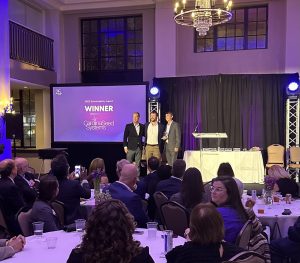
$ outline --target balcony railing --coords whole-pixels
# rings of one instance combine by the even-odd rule
[[[11,21],[9,22],[10,36],[10,58],[16,60],[43,68],[49,70],[54,70],[53,55],[53,40],[43,35],[33,31],[18,24]]]

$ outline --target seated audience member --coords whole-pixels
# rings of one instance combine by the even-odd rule
[[[34,222],[40,221],[44,222],[44,232],[47,232],[59,230],[61,227],[58,218],[55,213],[51,206],[51,202],[54,201],[58,194],[59,190],[59,185],[56,177],[47,175],[49,176],[42,177],[39,187],[39,194],[38,199],[34,202],[31,214],[31,221]]]
[[[172,168],[171,166],[166,164],[162,164],[162,166],[161,164],[157,170],[157,174],[159,178],[159,181],[165,180],[169,179],[172,175]]]
[[[145,199],[146,190],[146,186],[144,182],[142,181],[137,181],[136,184],[136,189],[134,189],[134,193],[138,194],[142,199]],[[123,168],[126,164],[130,164],[130,162],[129,161],[125,159],[121,159],[121,160],[117,162],[116,167],[116,173],[118,177],[119,178],[120,178],[121,172]]]
[[[180,191],[182,183],[182,178],[185,171],[186,165],[185,161],[181,159],[177,159],[173,164],[172,171],[172,175],[169,179],[163,180],[158,183],[156,188],[156,192],[161,192],[165,194],[166,195],[168,199],[174,194],[178,193]]]
[[[8,240],[4,239],[0,239],[0,261],[4,260],[5,259],[11,257],[16,253],[22,251],[26,243],[25,239],[26,238],[21,235],[14,237]]]
[[[14,181],[21,191],[25,202],[28,207],[32,207],[33,204],[37,196],[37,192],[35,186],[36,186],[35,179],[33,174],[28,172],[29,165],[27,160],[24,158],[17,158],[16,157],[15,162],[17,169],[17,175]]]
[[[235,255],[244,250],[224,241],[224,224],[221,216],[213,205],[209,203],[204,204],[199,204],[194,207],[191,213],[190,220],[190,228],[186,232],[188,241],[183,245],[176,247],[166,255],[167,263],[191,263],[195,262],[216,263],[228,260]]]
[[[157,170],[158,170],[160,163],[158,158],[153,156],[149,158],[147,168],[149,172],[145,177],[143,181],[145,184],[147,192],[151,197],[155,191],[155,189],[157,184],[160,180]]]
[[[140,246],[140,242],[133,239],[133,235],[135,227],[133,218],[124,204],[120,201],[111,199],[102,202],[96,206],[88,220],[86,226],[86,232],[80,245],[72,250],[67,263],[88,263],[106,262],[117,263],[121,262],[126,263],[155,263],[149,254],[149,247],[144,248]]]
[[[67,160],[64,155],[58,155],[52,160],[51,165],[51,170],[53,175],[57,178],[59,185],[59,193],[56,199],[64,203],[65,207],[65,224],[69,224],[74,223],[74,220],[83,217],[80,210],[80,198],[84,198],[87,199],[91,197],[91,192],[87,180],[83,180],[80,185],[79,181],[75,180],[74,176],[68,176],[69,170],[69,165]]]
[[[281,178],[290,178],[289,173],[282,167],[278,165],[272,165],[268,170],[268,172],[267,172],[269,176],[275,177],[277,180]]]
[[[293,262],[299,262],[300,258],[300,249],[299,251],[300,245],[300,217],[298,217],[298,218],[294,225],[289,227],[288,232],[288,237],[272,240],[270,244],[271,254],[271,261],[272,263],[276,263],[287,262],[285,261],[287,258],[291,258]]]
[[[298,185],[293,179],[287,178],[281,178],[276,181],[273,189],[275,192],[279,192],[284,196],[289,193],[290,194],[294,197],[298,197],[299,195],[299,190]]]
[[[17,213],[25,204],[22,194],[20,190],[13,181],[17,175],[17,170],[14,160],[6,159],[0,162],[0,173],[1,177],[0,182],[0,194],[3,200],[3,205],[2,203],[4,217],[5,219],[10,233],[17,234],[22,233],[18,225],[17,221],[15,217]]]
[[[183,179],[180,192],[177,193],[171,196],[170,201],[174,201],[177,202],[182,205],[183,205],[190,213],[193,208],[193,207],[202,202],[207,202],[207,200],[203,201],[203,191],[204,193],[202,177],[200,171],[196,168],[188,168],[185,172],[183,176]]]
[[[136,185],[138,174],[138,170],[134,164],[125,164],[122,169],[119,180],[111,184],[105,189],[108,189],[110,194],[112,198],[120,200],[125,203],[128,209],[134,217],[139,227],[145,227],[148,219],[143,209],[141,197],[137,194],[133,192],[136,187]]]
[[[234,172],[230,163],[226,162],[227,163],[222,163],[220,164],[217,172],[217,176],[229,176],[233,178],[236,181],[240,195],[241,196],[242,196],[244,188],[244,186],[242,182],[237,178],[235,176]]]
[[[294,181],[296,180],[291,179],[290,176],[286,170],[282,167],[278,165],[274,165],[269,168],[268,172],[268,176],[275,178],[275,183],[273,189],[274,192],[280,192],[284,197],[287,193],[292,194],[293,197],[298,197],[299,193],[298,184]]]
[[[87,179],[89,182],[91,187],[93,187],[93,172],[98,171],[102,172],[103,175],[101,176],[100,180],[100,184],[108,184],[109,182],[108,178],[105,172],[105,164],[103,159],[101,158],[96,158],[91,161],[88,171],[88,175]]]
[[[149,195],[148,202],[148,212],[149,218],[154,219],[155,215],[156,206],[155,204],[153,195],[155,191],[157,185],[160,180],[159,176],[158,175],[159,163],[160,165],[159,159],[153,156],[149,158],[147,167],[149,172],[147,176],[145,176],[143,180],[145,187],[146,191]],[[170,166],[170,170],[171,172],[171,168]]]
[[[211,193],[211,197],[212,201],[216,206],[224,221],[225,231],[225,240],[231,243],[235,243],[238,234],[243,226],[249,218],[242,204],[237,185],[235,181],[232,177],[228,176],[220,176],[212,180]]]

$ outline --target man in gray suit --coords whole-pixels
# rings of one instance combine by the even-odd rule
[[[166,156],[167,162],[172,167],[174,162],[177,158],[181,140],[181,132],[179,124],[177,122],[173,121],[173,113],[171,112],[167,112],[165,116],[167,123],[163,138],[165,142],[164,152]]]

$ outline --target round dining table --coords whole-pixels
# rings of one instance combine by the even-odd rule
[[[50,232],[44,233],[42,237],[30,236],[26,238],[26,244],[23,251],[17,253],[11,258],[4,261],[10,263],[66,263],[73,248],[81,243],[82,234],[77,232],[52,231],[54,232]],[[155,263],[165,263],[166,261],[164,254],[164,240],[162,237],[163,232],[157,231],[156,238],[149,239],[147,229],[138,228],[136,232],[138,233],[133,235],[134,239],[140,241],[142,247],[148,246],[151,255]],[[56,247],[49,249],[47,245],[47,238],[56,236],[57,240]],[[173,239],[173,247],[184,244],[185,239],[179,236]]]
[[[263,225],[269,225],[271,229],[271,237],[274,239],[281,237],[286,237],[288,234],[288,228],[294,224],[300,215],[300,200],[293,200],[290,205],[283,201],[269,205],[264,204],[262,199],[257,201],[253,209],[256,215],[260,220]],[[289,209],[292,213],[288,215],[282,214],[285,209]]]

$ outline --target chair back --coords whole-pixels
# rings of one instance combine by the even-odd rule
[[[60,201],[56,200],[52,202],[51,205],[57,216],[62,227],[63,225],[64,227],[65,210],[64,203]]]
[[[236,242],[235,244],[239,247],[243,248],[247,250],[248,248],[251,235],[252,229],[252,221],[250,220],[248,220],[244,225],[240,231],[237,237]]]
[[[26,212],[20,212],[17,218],[21,229],[24,236],[26,237],[32,235],[33,235],[33,230],[31,218],[31,213],[32,209],[31,209]]]
[[[267,147],[268,160],[267,165],[269,166],[276,165],[274,164],[279,165],[283,167],[284,165],[284,153],[285,149],[284,146],[278,144],[274,144]]]
[[[0,197],[0,226],[5,227],[3,228],[8,229],[7,226],[6,221],[4,216],[3,203],[4,201],[1,195]]]
[[[160,209],[165,223],[166,229],[171,230],[173,230],[173,233],[180,236],[184,237],[184,233],[187,228],[188,228],[189,224],[189,214],[187,210],[181,205],[176,202],[170,201],[168,202],[163,204]]]
[[[161,209],[160,209],[163,204],[169,201],[167,197],[161,192],[155,192],[153,195],[153,196],[155,203],[157,209],[156,209],[158,216],[161,221],[162,224],[165,225],[164,219],[161,213]]]
[[[234,262],[241,263],[265,263],[266,261],[266,259],[261,255],[253,251],[244,251],[239,253],[227,261],[223,261],[222,263]]]
[[[300,162],[300,147],[293,146],[289,149],[290,157],[290,162]]]

